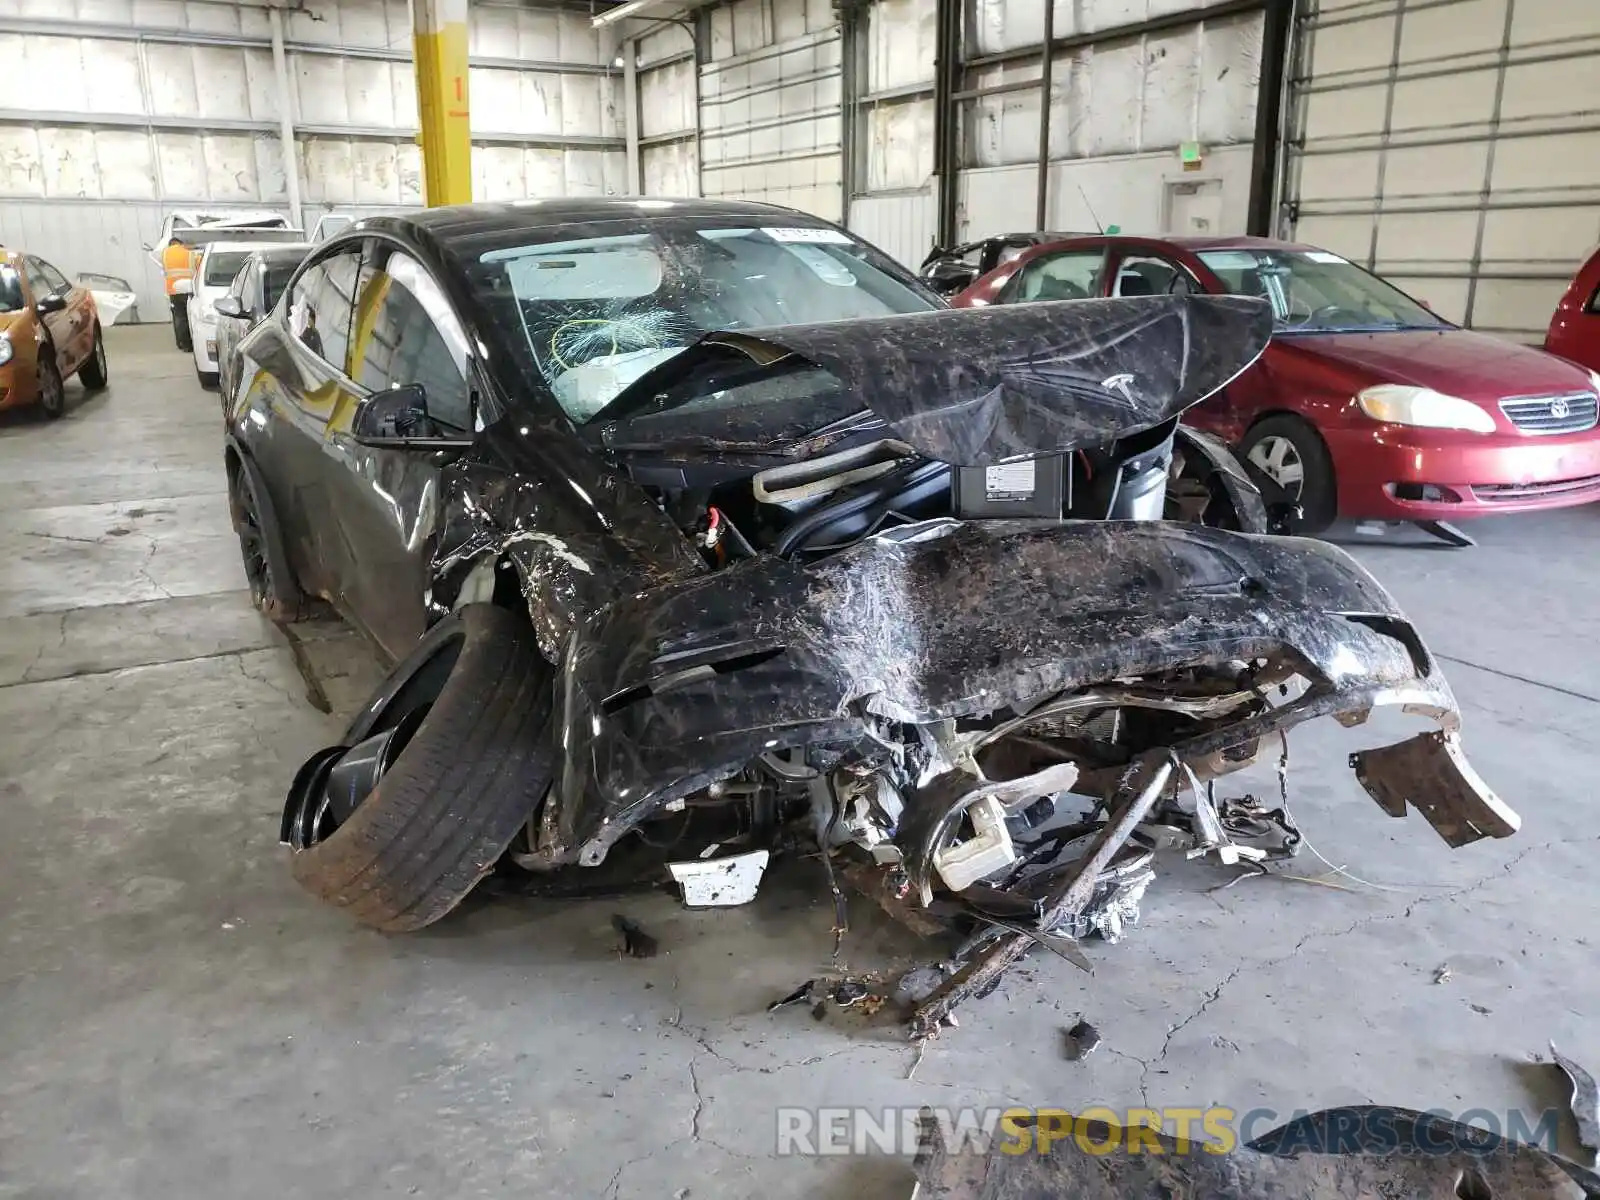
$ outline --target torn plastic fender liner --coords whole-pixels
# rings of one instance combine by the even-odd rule
[[[1405,817],[1408,804],[1419,810],[1450,846],[1458,848],[1486,836],[1507,837],[1518,831],[1521,818],[1492,792],[1465,759],[1456,731],[1425,732],[1399,744],[1352,753],[1349,762],[1361,783],[1383,810],[1393,817]]]
[[[867,736],[873,717],[914,724],[985,714],[1061,691],[1187,667],[1275,657],[1294,663],[1314,687],[1292,703],[1176,747],[1187,762],[1321,715],[1354,714],[1376,705],[1405,705],[1434,716],[1445,730],[1458,725],[1457,705],[1442,674],[1391,597],[1349,554],[1317,540],[1240,534],[1181,523],[1072,521],[1055,524],[944,521],[898,528],[811,563],[759,557],[712,574],[621,597],[575,626],[562,663],[561,778],[541,812],[538,853],[547,863],[598,863],[615,840],[667,802],[731,775],[764,753],[805,745],[844,751]]]

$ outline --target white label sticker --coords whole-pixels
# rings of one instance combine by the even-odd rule
[[[1347,264],[1348,260],[1330,252],[1313,250],[1305,252],[1304,256],[1311,261],[1324,264]]]
[[[1033,459],[1018,462],[986,467],[985,472],[985,492],[987,500],[1029,500],[1035,494],[1036,467]]]
[[[785,243],[834,244],[851,244],[851,238],[841,231],[825,228],[788,228],[766,227],[762,230],[775,241]]]

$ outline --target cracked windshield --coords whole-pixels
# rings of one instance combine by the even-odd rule
[[[1340,256],[1324,251],[1299,251],[1233,249],[1201,252],[1199,256],[1232,293],[1265,298],[1272,304],[1277,333],[1356,332],[1447,328],[1447,324],[1415,300]]]
[[[651,225],[651,232],[524,245],[486,251],[468,269],[474,287],[512,346],[576,422],[590,421],[640,376],[674,356],[706,332],[872,317],[926,310],[937,306],[894,274],[885,258],[841,231],[826,227],[708,227],[702,222],[678,225],[669,222]]]

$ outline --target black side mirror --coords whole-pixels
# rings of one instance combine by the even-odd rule
[[[425,388],[419,384],[408,384],[373,393],[356,409],[352,422],[352,436],[357,443],[369,446],[427,450],[459,448],[472,445],[472,436],[443,431],[427,412]]]
[[[63,311],[67,306],[66,298],[58,293],[52,293],[38,299],[35,304],[36,312],[41,316]]]
[[[214,302],[215,311],[223,316],[247,320],[251,318],[251,314],[238,298],[231,296],[225,296]]]

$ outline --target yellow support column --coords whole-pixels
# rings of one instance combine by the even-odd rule
[[[467,0],[412,0],[414,23],[414,55],[426,204],[430,206],[471,203],[472,197],[471,150],[468,95]]]

